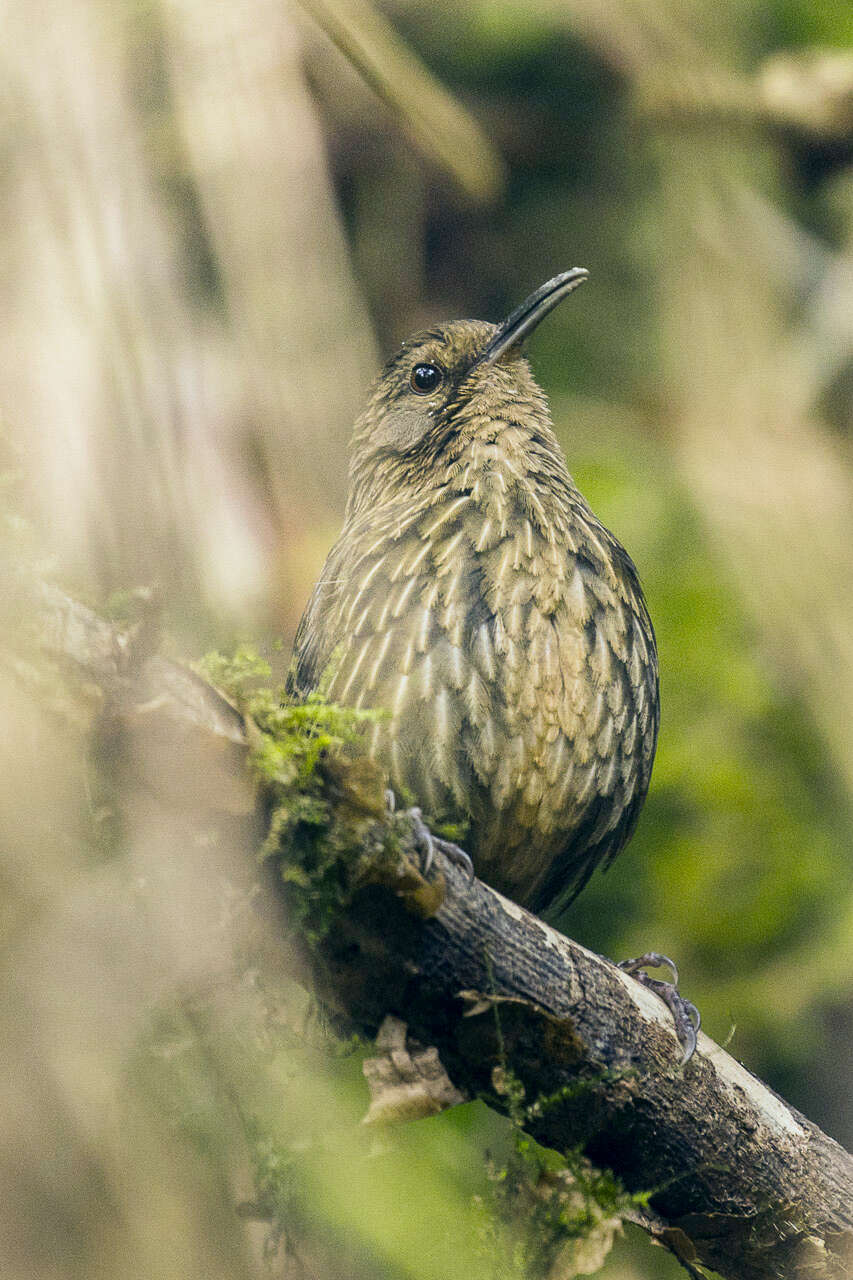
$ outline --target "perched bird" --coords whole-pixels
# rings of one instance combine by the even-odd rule
[[[659,721],[658,671],[655,638],[634,564],[624,548],[596,517],[572,480],[554,433],[548,405],[521,351],[522,341],[588,274],[578,267],[549,280],[498,326],[468,319],[436,325],[406,340],[381,372],[355,426],[346,518],[299,626],[290,680],[294,695],[321,689],[330,702],[387,711],[368,731],[368,747],[387,767],[392,788],[406,790],[432,819],[467,822],[466,846],[480,877],[520,903],[539,909],[571,900],[599,863],[608,863],[630,838],[649,786]]]

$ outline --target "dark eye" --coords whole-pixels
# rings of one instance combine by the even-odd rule
[[[435,365],[423,363],[413,367],[410,379],[410,384],[413,390],[420,394],[427,394],[435,390],[441,383],[444,376],[442,370]]]

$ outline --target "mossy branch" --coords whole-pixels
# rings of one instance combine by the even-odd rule
[[[247,651],[229,664],[209,659],[206,674],[230,688],[227,699],[200,675],[153,653],[150,618],[123,628],[110,624],[53,588],[38,588],[36,599],[40,643],[73,682],[99,689],[104,713],[136,745],[124,758],[139,762],[140,781],[167,804],[189,804],[263,824],[263,855],[289,908],[291,927],[321,995],[361,1028],[376,1030],[388,1014],[398,1015],[421,1043],[436,1047],[456,1090],[523,1116],[531,1134],[548,1147],[582,1149],[597,1165],[614,1170],[630,1193],[651,1189],[648,1210],[636,1209],[645,1226],[694,1272],[702,1265],[738,1280],[846,1277],[853,1252],[853,1159],[704,1035],[686,1068],[666,1009],[658,998],[608,961],[586,950],[479,882],[472,883],[439,853],[426,879],[408,818],[387,812],[380,768],[345,749],[371,720],[318,702],[289,708],[258,684],[268,676]]]

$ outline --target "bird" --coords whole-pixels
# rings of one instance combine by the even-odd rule
[[[325,701],[383,712],[368,727],[364,748],[386,768],[391,788],[412,798],[431,822],[463,824],[467,852],[480,879],[532,911],[562,910],[583,887],[597,865],[607,866],[631,838],[649,787],[659,727],[659,677],[655,634],[633,560],[580,494],[557,440],[547,400],[521,347],[539,323],[589,276],[584,268],[572,268],[547,281],[498,325],[473,319],[441,323],[406,338],[377,376],[353,431],[349,490],[342,532],[331,550],[298,627],[287,685],[293,698],[321,691]]]

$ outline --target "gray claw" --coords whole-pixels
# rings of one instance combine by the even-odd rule
[[[670,969],[672,976],[671,986],[677,987],[679,980],[677,966],[671,959],[662,953],[652,952],[647,952],[635,958],[619,962],[618,967],[636,976],[638,972],[644,970],[647,966],[656,967],[666,966]]]
[[[409,810],[407,815],[411,820],[416,843],[421,851],[423,858],[421,871],[425,878],[431,869],[434,860],[435,844],[435,839],[424,821],[420,808],[414,807]]]
[[[455,866],[465,873],[469,883],[475,880],[475,872],[473,862],[469,855],[459,846],[452,842],[433,836],[435,846],[443,852]]]
[[[465,874],[470,883],[475,877],[473,862],[468,854],[456,844],[433,835],[424,821],[421,810],[417,807],[407,811],[407,815],[411,820],[415,840],[423,855],[422,874],[427,877],[434,861],[435,850],[439,849],[449,860]]]
[[[696,1049],[701,1016],[695,1005],[678,992],[678,970],[673,961],[661,953],[648,952],[639,957],[621,962],[618,966],[660,996],[670,1009],[679,1041],[683,1049],[682,1066],[689,1061]],[[645,970],[646,966],[656,967],[665,966],[671,970],[673,980],[669,982],[651,977]]]

